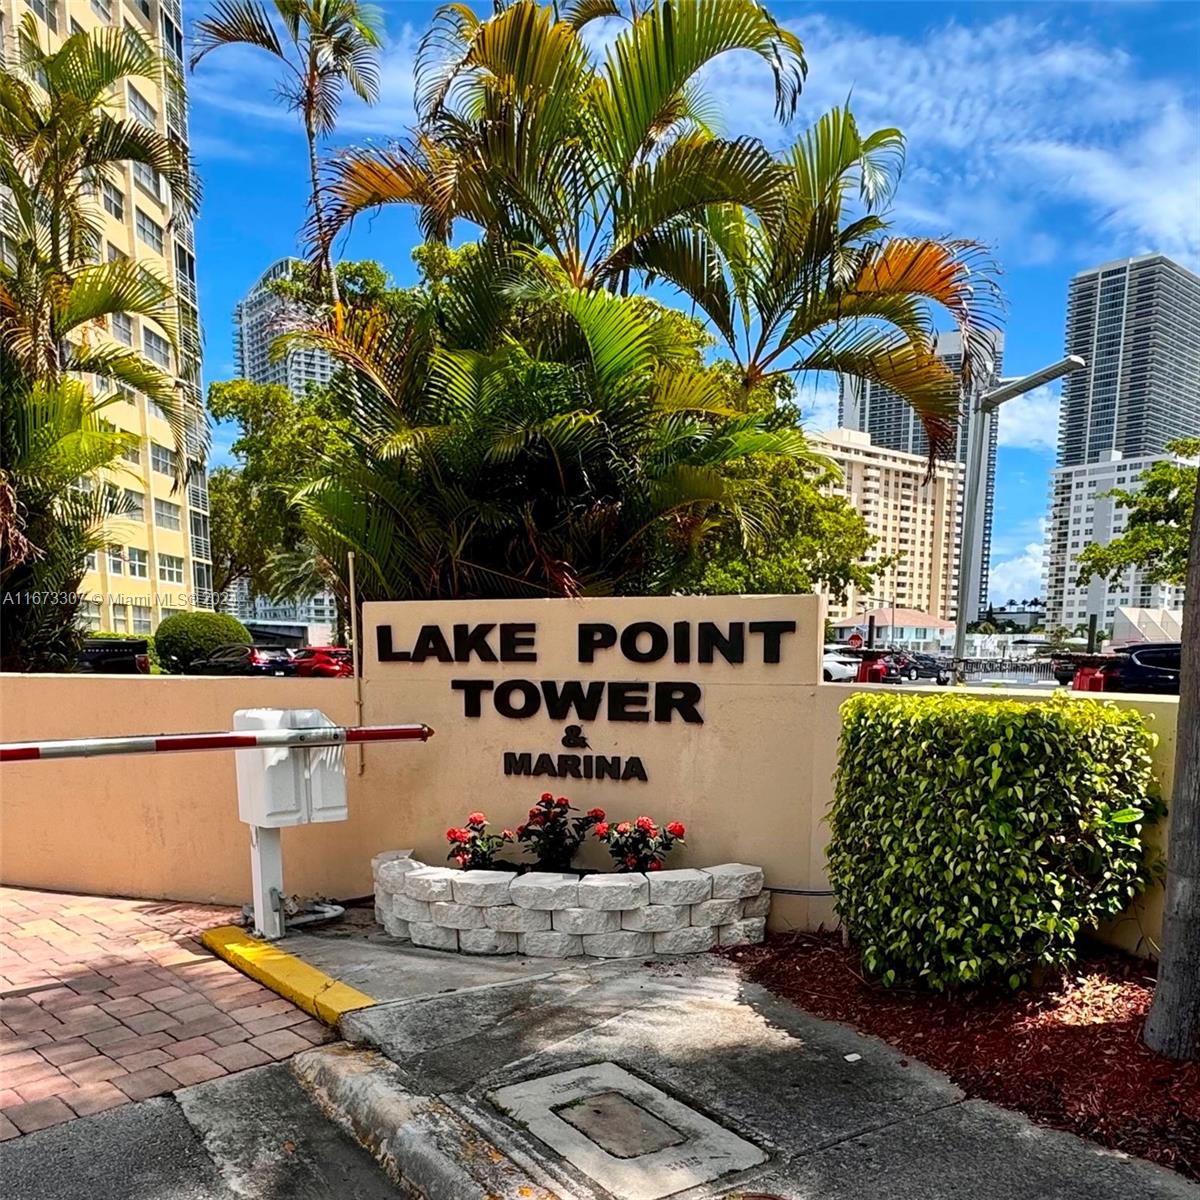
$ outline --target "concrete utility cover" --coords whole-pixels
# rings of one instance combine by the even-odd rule
[[[703,1184],[730,1172],[743,1170],[766,1161],[766,1153],[610,1061],[510,1085],[488,1094],[491,1102],[605,1189],[625,1200],[654,1200]]]

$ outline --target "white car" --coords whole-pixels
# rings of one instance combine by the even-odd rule
[[[860,661],[843,646],[835,645],[825,645],[823,657],[823,679],[827,682],[844,682],[856,680]]]

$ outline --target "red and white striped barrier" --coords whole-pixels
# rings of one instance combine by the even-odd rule
[[[393,726],[338,727],[332,726],[296,729],[286,729],[127,736],[0,744],[0,763],[57,758],[70,758],[109,755],[254,748],[259,747],[316,747],[391,741],[428,740],[435,731],[424,723]]]

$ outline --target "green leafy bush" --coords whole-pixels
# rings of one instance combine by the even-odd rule
[[[862,953],[864,966],[885,983],[918,982],[939,990],[969,982],[1004,981],[1018,987],[1034,968],[1070,962],[1079,930],[1116,915],[1144,888],[1150,874],[1141,840],[1142,826],[1162,813],[1152,794],[1151,752],[1156,740],[1138,713],[1095,701],[1061,699],[1035,704],[958,696],[862,693],[845,702],[828,857],[838,912]]]
[[[156,634],[157,649],[165,666],[175,672],[185,671],[194,661],[211,653],[221,646],[235,643],[250,644],[252,639],[244,625],[230,614],[195,611],[172,614],[159,624]]]
[[[128,640],[145,641],[147,645],[147,653],[151,674],[162,674],[163,670],[158,655],[156,640],[154,635],[125,633],[106,631],[89,631],[85,634],[87,638],[121,640]]]

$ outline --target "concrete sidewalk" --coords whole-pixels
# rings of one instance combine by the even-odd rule
[[[382,1003],[343,1017],[342,1034],[361,1050],[327,1046],[298,1056],[292,1066],[347,1125],[428,1195],[460,1200],[473,1195],[656,1200],[671,1194],[693,1198],[751,1193],[805,1200],[988,1198],[1003,1200],[1113,1200],[1199,1197],[1200,1189],[1172,1172],[1112,1153],[1070,1135],[1038,1128],[1023,1117],[965,1097],[948,1079],[867,1036],[811,1016],[740,977],[732,965],[711,955],[690,959],[580,966],[438,996]],[[389,954],[399,963],[409,955],[397,946]]]

